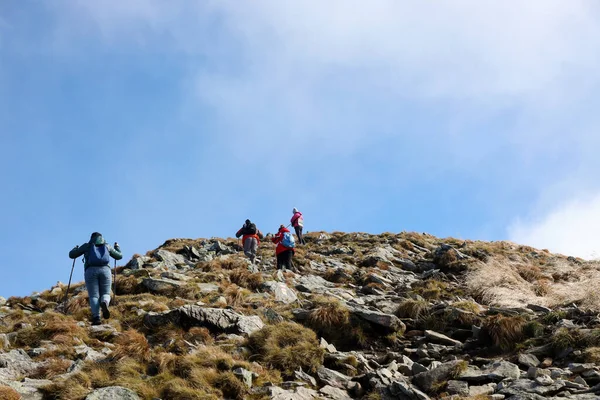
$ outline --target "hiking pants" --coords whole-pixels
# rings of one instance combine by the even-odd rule
[[[252,237],[248,237],[244,242],[243,245],[244,253],[250,260],[253,264],[255,259],[258,247],[258,242],[256,238]]]
[[[277,268],[278,270],[282,269],[293,270],[292,258],[295,251],[291,250],[287,250],[277,254]]]
[[[100,301],[106,302],[108,306],[110,302],[110,294],[112,281],[111,270],[109,266],[102,267],[88,267],[85,271],[85,282],[88,293],[90,306],[92,315],[92,318],[100,318]]]
[[[299,244],[305,244],[304,240],[303,239],[303,232],[302,234],[303,227],[299,225],[295,227],[294,227],[296,234],[297,235]]]

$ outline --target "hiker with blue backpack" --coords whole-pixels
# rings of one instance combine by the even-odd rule
[[[74,248],[69,253],[69,258],[74,259],[84,255],[85,282],[88,293],[92,317],[92,325],[101,325],[100,312],[102,308],[102,316],[106,319],[110,318],[109,304],[111,299],[110,295],[112,279],[110,265],[110,256],[116,260],[122,259],[122,254],[119,245],[115,242],[114,247],[107,244],[102,235],[95,231],[91,236],[90,241]]]
[[[280,225],[278,232],[272,239],[273,243],[277,244],[276,250],[277,266],[277,270],[284,270],[286,269],[293,270],[292,259],[295,253],[295,240],[293,236],[290,232],[284,225]]]

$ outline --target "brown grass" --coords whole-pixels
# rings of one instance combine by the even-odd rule
[[[394,314],[400,318],[405,318],[420,319],[425,317],[429,315],[430,309],[430,304],[426,301],[420,300],[416,300],[408,299],[399,304]]]
[[[262,284],[263,280],[262,274],[258,273],[254,273],[250,272],[247,268],[240,268],[232,271],[229,276],[231,282],[237,285],[248,289],[254,291],[258,290]]]
[[[68,368],[74,363],[69,360],[57,358],[48,360],[33,373],[30,377],[34,379],[51,379],[59,375],[66,373]]]
[[[17,392],[13,389],[7,386],[0,386],[0,399],[5,400],[19,400],[22,398],[21,397],[18,392]]]
[[[258,359],[265,363],[268,367],[279,369],[285,376],[291,376],[300,367],[305,371],[313,374],[322,363],[324,355],[324,350],[320,348],[315,333],[311,330],[295,323],[289,322],[283,322],[279,324],[267,326],[249,337],[248,341],[248,345],[255,353]]]
[[[521,317],[509,317],[501,315],[490,316],[484,323],[483,329],[490,337],[494,345],[506,351],[513,348],[524,338],[523,329],[526,321]]]
[[[141,362],[146,362],[150,360],[150,348],[146,337],[142,334],[134,330],[127,330],[119,335],[115,341],[116,347],[112,353],[112,357],[116,360],[120,360],[126,357],[130,357]]]

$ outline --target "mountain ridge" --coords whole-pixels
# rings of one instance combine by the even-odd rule
[[[333,232],[312,232],[304,236],[308,244],[296,248],[295,271],[275,272],[275,246],[266,238],[259,247],[257,264],[251,264],[244,256],[238,240],[230,238],[170,239],[144,255],[136,254],[125,265],[117,268],[116,297],[111,309],[112,317],[101,326],[91,326],[84,283],[71,284],[67,302],[62,304],[67,287],[61,283],[44,292],[6,299],[0,310],[0,398],[31,399],[214,399],[221,398],[244,399],[396,399],[459,398],[496,399],[597,398],[600,393],[600,329],[599,264],[509,242],[488,242],[436,237],[412,232],[374,234]]]

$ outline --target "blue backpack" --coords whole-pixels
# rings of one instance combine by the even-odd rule
[[[283,236],[283,238],[281,242],[282,245],[287,248],[294,248],[295,246],[295,240],[293,236],[290,232],[285,232]]]
[[[87,266],[106,266],[110,264],[110,257],[109,253],[108,246],[105,244],[98,246],[94,244],[90,243],[90,248],[87,255]]]

